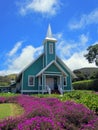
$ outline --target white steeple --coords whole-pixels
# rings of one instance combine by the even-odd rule
[[[50,24],[49,23],[47,33],[46,37],[51,38],[52,38],[52,32]]]
[[[54,37],[53,39],[52,30],[50,25],[49,23],[48,28],[45,40],[44,42],[48,40],[48,41],[52,41],[57,42],[57,41]]]

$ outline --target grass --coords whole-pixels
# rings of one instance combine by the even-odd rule
[[[11,116],[15,117],[13,116],[17,116],[23,113],[24,111],[22,107],[17,104],[11,103],[2,103],[4,104],[0,104],[0,119],[3,119],[7,117]]]
[[[18,94],[13,93],[7,92],[9,93],[0,93],[0,97],[8,97],[20,95]]]

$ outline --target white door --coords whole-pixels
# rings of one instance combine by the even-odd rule
[[[53,91],[54,87],[54,79],[52,78],[46,78],[46,85],[48,85]]]

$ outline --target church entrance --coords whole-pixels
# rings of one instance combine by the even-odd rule
[[[60,85],[60,76],[46,76],[46,86],[47,86],[52,90],[58,90],[58,85]]]
[[[58,88],[58,83],[57,85],[58,81],[57,83],[57,77],[54,77],[54,90],[57,90]]]

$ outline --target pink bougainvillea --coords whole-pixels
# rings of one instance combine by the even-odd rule
[[[17,96],[8,98],[4,98],[0,97],[0,103],[8,102],[12,102],[17,103],[24,108],[24,114],[20,115],[20,116],[15,118],[11,117],[8,118],[0,121],[0,130],[91,130],[97,130],[98,128],[98,116],[92,111],[86,107],[82,104],[78,104],[72,101],[61,102],[59,99],[55,98],[42,98],[34,97],[26,95],[21,95]]]

